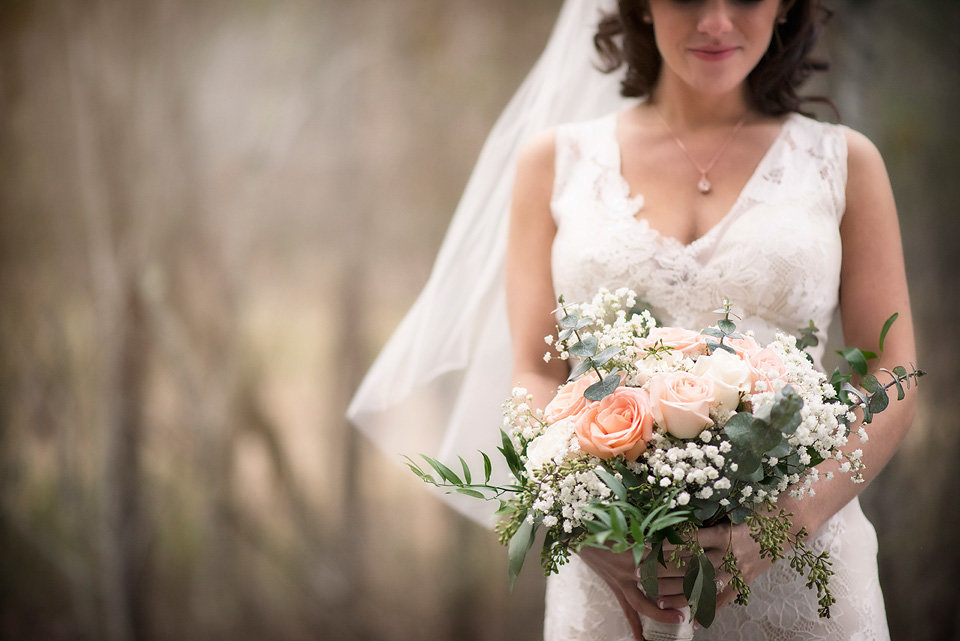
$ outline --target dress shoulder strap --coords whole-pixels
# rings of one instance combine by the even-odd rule
[[[803,160],[810,163],[816,171],[815,178],[819,178],[821,185],[830,193],[838,224],[842,218],[846,204],[847,159],[846,126],[817,121],[800,115],[797,119],[799,126],[793,131],[794,141]]]
[[[569,123],[558,126],[556,139],[555,178],[551,203],[555,203],[564,197],[574,183],[596,175],[599,170],[616,170],[619,164],[619,152],[616,146],[615,134],[616,112],[595,119]]]

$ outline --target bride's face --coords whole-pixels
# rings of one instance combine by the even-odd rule
[[[649,0],[649,14],[652,21],[657,47],[663,59],[661,74],[672,74],[696,90],[713,94],[726,93],[740,86],[765,53],[770,43],[775,24],[781,11],[781,0]]]

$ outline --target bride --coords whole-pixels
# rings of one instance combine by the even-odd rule
[[[619,0],[567,0],[546,53],[494,132],[458,210],[428,286],[363,383],[350,408],[350,418],[394,451],[468,452],[493,441],[498,406],[513,383],[527,387],[541,408],[568,374],[566,361],[544,361],[544,337],[553,333],[556,296],[588,300],[599,287],[632,287],[663,324],[699,329],[716,321],[711,313],[727,296],[743,318],[737,325],[767,342],[778,327],[791,332],[813,322],[825,331],[838,311],[845,342],[872,347],[887,316],[900,312],[876,368],[914,361],[912,328],[897,217],[888,177],[877,149],[860,133],[803,116],[796,90],[810,72],[824,67],[808,58],[826,13],[816,0]],[[816,593],[785,563],[762,559],[745,526],[721,525],[699,531],[699,540],[716,565],[731,543],[751,591],[749,606],[734,605],[728,576],[718,576],[718,615],[712,627],[696,631],[696,639],[844,640],[889,639],[876,565],[876,536],[856,500],[863,486],[824,462],[816,494],[800,501],[781,499],[780,506],[793,513],[795,528],[806,527],[813,550],[829,550],[835,574],[830,581],[837,599],[829,619],[818,618]],[[588,548],[548,579],[544,634],[548,641],[623,641],[643,635],[643,621],[677,622],[683,618],[682,568],[660,568],[659,599],[654,603],[640,591],[632,557]],[[893,454],[912,420],[912,395],[875,419],[862,446],[868,482]],[[581,41],[588,15],[598,49],[608,66],[626,68],[620,93],[640,100],[619,101],[612,86],[592,77]],[[443,399],[433,436],[422,435],[424,400]],[[517,157],[511,196],[497,193],[509,183],[489,178]],[[569,121],[528,137],[529,128],[565,115]],[[498,198],[510,199],[508,231],[496,213]],[[526,139],[516,154],[503,140]],[[513,369],[500,362],[509,343]],[[565,102],[568,109],[550,112],[551,102]],[[406,419],[418,429],[396,430]],[[608,10],[597,28],[598,7]]]

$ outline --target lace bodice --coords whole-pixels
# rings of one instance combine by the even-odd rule
[[[556,180],[551,206],[557,227],[552,256],[554,288],[569,300],[589,300],[599,287],[631,286],[643,297],[661,322],[697,330],[716,321],[714,312],[726,296],[734,302],[743,319],[741,327],[753,330],[762,341],[772,339],[775,328],[795,331],[813,321],[825,332],[837,307],[841,248],[838,226],[844,210],[846,171],[846,144],[841,129],[794,114],[790,115],[731,209],[713,228],[689,245],[657,233],[642,216],[642,197],[630,198],[628,185],[620,171],[620,151],[615,135],[616,113],[596,120],[559,127],[557,139]]]
[[[629,286],[640,294],[663,324],[699,329],[716,321],[714,311],[728,296],[744,319],[737,325],[754,331],[760,341],[771,340],[777,327],[793,332],[813,321],[825,333],[837,308],[841,254],[839,224],[845,207],[846,149],[843,129],[793,114],[787,120],[732,207],[716,226],[689,245],[657,233],[643,218],[642,197],[631,198],[620,168],[620,151],[616,136],[616,114],[558,128],[555,183],[551,206],[557,229],[552,251],[553,286],[569,300],[587,300],[601,287]],[[830,549],[836,574],[830,582],[838,600],[830,620],[817,617],[816,596],[783,561],[753,582],[750,605],[723,608],[711,628],[697,631],[696,640],[783,641],[885,641],[889,639],[876,565],[876,534],[855,499],[827,522],[810,540],[812,549]],[[576,557],[548,580],[545,637],[548,641],[627,641],[633,637],[610,589]],[[825,340],[815,355],[819,363]]]

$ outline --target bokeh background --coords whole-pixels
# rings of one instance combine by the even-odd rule
[[[342,415],[352,390],[421,287],[484,136],[544,45],[560,3],[552,0],[286,0],[4,0],[0,5],[0,638],[49,641],[218,640],[534,640],[540,633],[543,579],[531,568],[511,595],[506,586],[504,554],[491,534],[455,515],[346,425]],[[954,0],[834,0],[835,18],[822,48],[835,68],[812,89],[833,94],[846,123],[867,133],[884,153],[897,196],[925,379],[918,418],[900,453],[862,499],[879,532],[881,573],[895,640],[960,640],[957,458],[960,453],[958,230],[960,121],[960,5]]]

